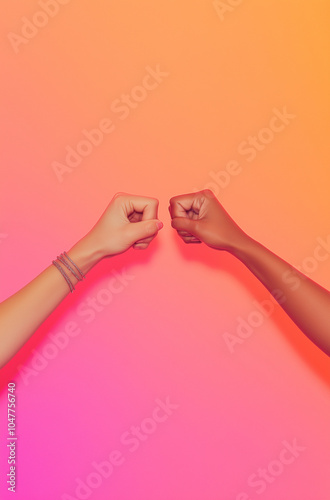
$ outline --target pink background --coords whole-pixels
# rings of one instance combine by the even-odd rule
[[[255,315],[259,304],[271,295],[235,258],[203,246],[185,246],[171,228],[167,209],[169,197],[211,186],[224,206],[245,231],[325,287],[330,289],[329,176],[329,4],[325,1],[227,0],[225,13],[210,0],[154,2],[150,0],[39,2],[27,0],[23,3],[8,2],[1,20],[1,52],[4,70],[1,83],[3,160],[1,190],[0,252],[1,300],[5,299],[43,271],[60,252],[67,250],[93,226],[117,190],[159,198],[163,229],[146,252],[133,251],[99,263],[46,321],[1,372],[0,417],[0,498],[13,498],[7,490],[7,384],[14,379],[17,389],[17,500],[65,500],[77,498],[77,480],[96,481],[84,497],[96,500],[255,500],[326,500],[330,497],[329,359],[300,332],[278,305],[271,317]],[[115,129],[75,167],[58,177],[53,162],[65,163],[67,145],[74,148],[105,118],[112,120]],[[250,136],[270,138],[262,129],[269,126],[275,108],[295,116],[249,163],[239,149]],[[236,334],[239,321],[255,317],[259,323],[242,343],[229,348],[223,334]],[[93,462],[104,462],[115,449],[122,453],[122,462],[107,479],[96,476]],[[151,67],[169,74],[153,90],[137,90]],[[222,187],[211,177],[235,159],[241,170]],[[151,431],[133,452],[123,437],[140,424]],[[150,422],[156,406],[167,399],[176,407],[164,422]],[[125,93],[137,97],[125,120],[112,106]],[[25,18],[40,24],[23,43],[9,33],[21,35]],[[116,270],[118,293],[109,293],[109,281]],[[282,452],[289,443],[298,445],[297,456]],[[99,311],[87,312],[89,298],[96,299]],[[36,14],[46,9],[53,5],[53,16]],[[323,240],[323,261],[315,257]],[[77,336],[67,336],[72,321]],[[53,339],[62,339],[62,349],[56,347]],[[269,480],[259,478],[267,468]]]

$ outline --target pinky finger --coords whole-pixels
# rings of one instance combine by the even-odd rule
[[[186,243],[202,243],[201,240],[200,240],[194,236],[190,235],[192,236],[182,236],[183,241]]]

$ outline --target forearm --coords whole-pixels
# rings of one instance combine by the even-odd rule
[[[298,271],[289,264],[259,243],[248,236],[244,236],[239,246],[231,251],[259,280],[274,296],[281,306],[305,335],[327,354],[330,356],[330,293],[325,289]]]
[[[43,322],[70,292],[68,284],[58,269],[52,264],[25,286],[0,304],[0,368],[4,366],[18,351]],[[100,259],[101,257],[94,247],[89,235],[87,235],[71,248],[67,253],[73,261],[85,275]],[[62,265],[71,282],[75,286],[78,280]]]

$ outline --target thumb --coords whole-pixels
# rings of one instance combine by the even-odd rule
[[[198,225],[199,221],[192,219],[191,219],[184,217],[177,217],[173,218],[171,223],[172,227],[178,231],[185,231],[198,238],[199,238],[199,236]]]
[[[152,220],[149,220],[132,223],[129,226],[131,239],[134,243],[140,240],[156,235],[159,230],[163,227],[163,223],[156,219]]]

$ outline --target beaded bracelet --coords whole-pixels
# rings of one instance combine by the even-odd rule
[[[73,269],[66,261],[63,257],[63,254],[59,255],[61,256],[57,256],[57,260],[58,260],[64,264],[75,277],[78,281],[82,280],[83,279],[79,276],[77,274]]]
[[[59,255],[61,256],[57,256],[57,260],[59,260],[75,277],[78,281],[82,281],[86,276],[83,273],[67,254],[66,252],[63,253]],[[57,261],[53,260],[52,262],[55,267],[59,270],[65,279],[68,284],[71,294],[75,288],[71,281],[69,277],[64,270]],[[78,275],[75,271],[65,259],[65,258],[73,265],[78,272],[79,273]]]
[[[71,263],[77,270],[79,273],[82,279],[84,279],[86,277],[78,267],[67,254],[64,250],[64,255]],[[62,253],[61,255],[63,255]]]
[[[66,274],[65,272],[59,264],[54,260],[53,259],[52,263],[61,273],[67,282],[69,286],[71,294],[75,288],[73,284],[71,282],[69,278]]]

